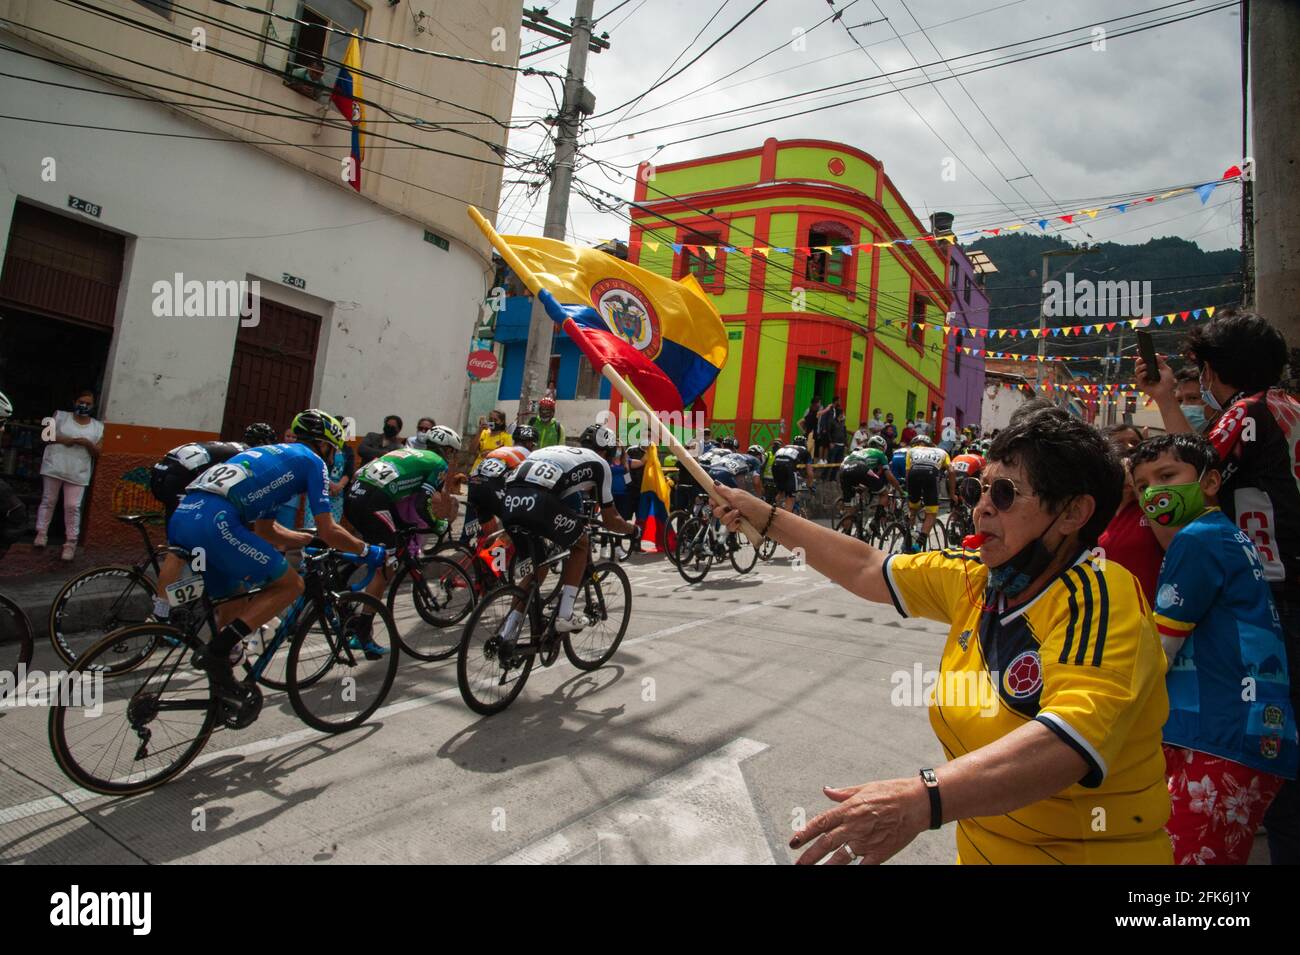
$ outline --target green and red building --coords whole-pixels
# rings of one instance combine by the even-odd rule
[[[920,414],[935,422],[943,408],[950,352],[946,352],[942,323],[953,304],[948,279],[950,243],[935,238],[913,213],[876,158],[852,146],[828,141],[768,139],[761,147],[670,164],[639,167],[628,260],[675,279],[692,272],[714,300],[727,326],[730,350],[726,365],[705,398],[715,434],[735,433],[742,444],[791,438],[791,425],[804,413],[813,395],[842,398],[850,434],[877,406],[903,420]]]

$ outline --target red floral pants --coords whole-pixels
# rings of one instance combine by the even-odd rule
[[[1237,762],[1174,746],[1164,745],[1167,781],[1172,805],[1170,818],[1165,827],[1172,841],[1175,864],[1183,865],[1244,865],[1252,848],[1254,836],[1266,812],[1284,781],[1281,777],[1259,771]]]

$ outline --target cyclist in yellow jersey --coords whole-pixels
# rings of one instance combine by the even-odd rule
[[[917,510],[924,506],[925,514],[920,541],[928,541],[937,518],[939,498],[939,480],[945,475],[949,488],[949,499],[954,500],[956,496],[954,478],[948,453],[943,448],[933,446],[927,435],[917,435],[911,441],[905,457],[905,470],[910,520],[909,529],[913,526]]]
[[[928,715],[949,762],[900,778],[823,791],[836,804],[795,834],[791,847],[804,850],[799,862],[882,862],[901,850],[922,831],[955,821],[958,860],[967,864],[1046,864],[1115,863],[1170,864],[1173,852],[1163,827],[1171,811],[1160,736],[1169,711],[1163,652],[1137,580],[1119,565],[1093,556],[1092,548],[1119,503],[1124,472],[1101,433],[1057,408],[1030,413],[1000,433],[991,448],[973,515],[978,534],[967,540],[971,547],[889,557],[861,541],[794,516],[738,490],[722,488],[717,515],[733,529],[742,517],[786,548],[802,547],[810,566],[864,599],[893,604],[901,615],[933,618],[949,627]]]

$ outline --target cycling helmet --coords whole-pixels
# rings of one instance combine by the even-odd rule
[[[437,425],[424,434],[424,443],[427,448],[435,450],[439,448],[447,448],[458,451],[462,449],[462,439],[458,432],[446,426]]]
[[[765,449],[760,444],[751,444],[747,450],[747,453],[751,456],[758,458],[760,461],[765,459],[766,453]]]
[[[580,446],[592,450],[606,458],[614,451],[616,444],[616,438],[613,432],[608,428],[598,424],[591,424],[583,431],[580,437]]]
[[[243,442],[251,447],[258,447],[277,443],[279,439],[276,431],[270,424],[259,422],[248,425],[243,435]]]
[[[314,441],[323,441],[337,449],[342,449],[344,442],[344,430],[341,424],[332,416],[318,409],[309,409],[296,415],[291,424],[291,432],[301,438]]]
[[[800,447],[806,447],[807,443],[807,438],[803,435],[798,435],[793,440],[793,445]]]
[[[0,391],[0,424],[2,424],[12,416],[13,412],[13,406],[9,399]]]
[[[868,447],[877,449],[883,452],[887,450],[888,444],[882,435],[873,435],[868,439],[867,444]]]
[[[528,447],[530,451],[535,448],[538,440],[538,435],[536,429],[528,425],[519,425],[514,432],[514,439],[518,445]]]
[[[915,435],[910,442],[910,447],[926,446],[930,446],[931,444],[929,437],[923,434]]]
[[[732,434],[724,437],[721,441],[722,446],[732,451],[739,451],[739,442]]]
[[[554,412],[556,405],[555,399],[548,396],[540,399],[538,403],[538,411],[547,410]]]

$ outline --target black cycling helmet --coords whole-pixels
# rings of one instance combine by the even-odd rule
[[[530,451],[534,449],[539,439],[536,429],[529,425],[524,424],[517,427],[514,432],[514,439],[517,444],[527,447]]]
[[[806,447],[807,443],[807,438],[803,435],[798,435],[793,440],[793,445],[800,447]]]
[[[243,435],[243,442],[251,447],[259,447],[278,443],[279,437],[276,431],[269,423],[257,422],[247,426]]]
[[[580,437],[580,445],[597,453],[607,458],[614,452],[616,444],[616,437],[610,429],[598,424],[591,424],[583,431]]]
[[[738,441],[733,435],[729,435],[722,438],[720,444],[729,450],[738,451],[739,447]]]
[[[337,449],[342,449],[344,442],[344,429],[337,420],[327,413],[317,409],[309,409],[296,415],[291,424],[291,432],[300,438],[315,441],[322,441]]]

